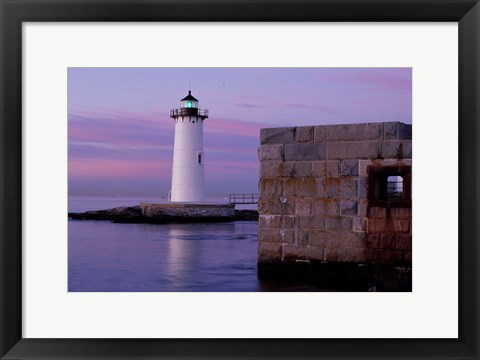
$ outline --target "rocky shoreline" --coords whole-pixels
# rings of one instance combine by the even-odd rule
[[[258,211],[254,210],[235,210],[233,216],[181,216],[166,214],[164,215],[158,214],[154,216],[145,216],[139,206],[126,207],[119,207],[103,210],[88,211],[80,213],[68,213],[68,218],[78,220],[105,220],[117,223],[151,223],[155,224],[176,223],[206,223],[219,222],[242,221],[258,221]]]

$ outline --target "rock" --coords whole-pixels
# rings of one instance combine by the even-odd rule
[[[139,206],[135,206],[131,207],[120,207],[104,210],[88,211],[81,213],[68,213],[69,218],[83,220],[113,220],[117,218],[136,218],[141,217],[141,210]]]
[[[259,215],[258,211],[256,210],[235,210],[235,221],[258,221]]]
[[[140,206],[134,206],[132,207],[120,207],[104,210],[88,211],[81,213],[68,213],[68,217],[71,219],[80,220],[107,220],[116,223],[155,223],[159,224],[166,223],[208,223],[217,222],[240,221],[258,221],[258,211],[254,210],[235,210],[234,216],[225,217],[215,216],[187,216],[167,215],[151,217],[142,215]]]

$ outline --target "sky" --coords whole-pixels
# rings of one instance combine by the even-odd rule
[[[275,127],[394,121],[412,123],[412,68],[68,68],[68,154],[69,196],[99,196],[165,198],[170,190],[174,137],[174,120],[169,117],[169,110],[180,107],[180,99],[187,95],[189,88],[198,100],[200,108],[209,110],[209,117],[204,124],[205,177],[207,198],[222,198],[231,193],[258,193],[258,162],[259,133],[261,128]]]

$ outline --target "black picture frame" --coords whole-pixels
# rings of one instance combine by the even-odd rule
[[[480,134],[479,118],[480,6],[477,0],[344,0],[340,1],[302,0],[297,1],[269,0],[197,0],[124,0],[120,1],[62,0],[0,0],[1,24],[0,165],[0,322],[0,355],[2,359],[157,359],[199,359],[228,358],[237,359],[290,358],[332,358],[355,359],[365,358],[402,359],[438,358],[451,359],[479,359],[479,242]],[[31,22],[160,21],[433,21],[458,22],[459,38],[459,278],[459,339],[42,339],[22,338],[22,22]]]

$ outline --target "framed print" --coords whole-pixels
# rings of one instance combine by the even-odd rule
[[[301,358],[305,357],[478,358],[478,266],[479,144],[478,102],[479,4],[475,1],[349,1],[336,4],[324,1],[276,2],[117,2],[103,1],[23,2],[2,0],[1,78],[1,315],[0,352],[2,358]]]

